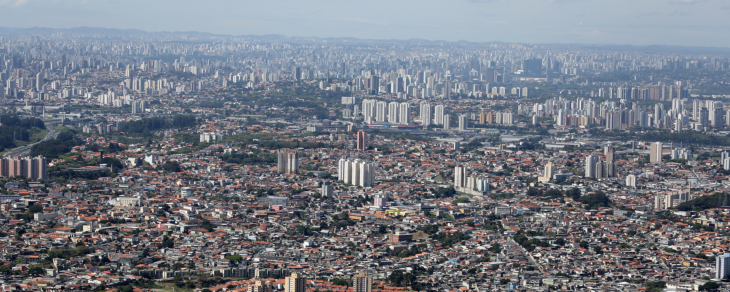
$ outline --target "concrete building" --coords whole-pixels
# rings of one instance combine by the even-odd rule
[[[717,257],[716,260],[716,265],[715,278],[718,279],[723,279],[730,276],[730,253],[725,253],[725,254]]]
[[[465,115],[460,115],[459,118],[459,131],[466,131],[468,128],[468,117]]]
[[[543,176],[538,178],[538,181],[541,182],[549,182],[553,178],[555,174],[555,170],[554,166],[552,162],[548,162],[545,167],[545,170]]]
[[[306,290],[306,279],[297,273],[292,273],[291,276],[285,278],[285,292],[305,292]]]
[[[367,274],[367,272],[362,271],[357,274],[357,275],[353,277],[353,292],[372,292],[373,277]]]
[[[636,176],[632,174],[633,175],[628,175],[626,178],[626,185],[627,187],[631,187],[636,188]]]
[[[421,122],[424,127],[424,128],[430,126],[432,122],[431,111],[431,107],[428,101],[422,101],[420,104],[420,116]]]
[[[277,165],[277,169],[279,173],[294,174],[299,174],[299,155],[297,151],[290,150],[286,149],[280,149],[277,153],[278,162]]]
[[[590,155],[586,157],[585,168],[585,172],[584,176],[587,178],[596,178],[596,165],[599,160],[600,160],[598,156],[594,155]]]
[[[462,188],[466,187],[467,179],[467,171],[465,166],[460,165],[455,167],[454,182],[454,187],[457,188]]]
[[[650,163],[661,163],[662,161],[662,150],[663,144],[660,142],[655,142],[651,144],[650,149]]]
[[[358,159],[351,160],[343,158],[339,162],[338,168],[339,180],[347,184],[355,185],[365,187],[373,186],[374,181],[375,165],[371,163]]]
[[[357,134],[357,146],[356,150],[365,151],[367,147],[367,136],[365,131],[363,130],[359,130]]]

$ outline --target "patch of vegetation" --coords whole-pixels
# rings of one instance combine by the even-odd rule
[[[724,198],[724,194],[720,193],[714,193],[714,194],[707,196],[698,197],[689,201],[684,202],[677,206],[677,209],[681,211],[700,211],[708,209],[723,207],[722,206]]]
[[[196,126],[197,121],[194,115],[176,115],[172,117],[157,117],[145,118],[135,121],[124,123],[119,126],[119,131],[127,134],[128,135],[139,135],[150,136],[152,132],[166,129],[181,128],[186,128]]]
[[[57,158],[62,155],[69,153],[74,146],[82,145],[84,143],[82,140],[74,138],[74,133],[68,129],[64,131],[60,132],[56,139],[41,142],[32,147],[30,152],[30,156],[34,156],[41,155],[49,159]]]
[[[611,206],[612,202],[605,193],[601,192],[602,191],[599,191],[580,197],[576,200],[584,204],[586,204],[585,209],[596,209],[602,207],[606,207]]]

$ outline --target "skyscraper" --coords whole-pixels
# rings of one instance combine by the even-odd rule
[[[446,114],[445,116],[444,114],[444,121],[443,119],[444,124],[443,125],[443,129],[448,131],[450,128],[450,115]]]
[[[42,92],[43,86],[45,82],[43,73],[37,73],[36,78],[36,91],[38,92]]]
[[[716,274],[715,278],[720,279],[722,279],[730,276],[730,253],[725,253],[725,254],[717,257],[716,260]]]
[[[372,292],[372,287],[373,277],[367,274],[367,272],[362,271],[357,274],[357,275],[353,277],[353,286],[354,292]]]
[[[432,121],[430,120],[432,119],[431,114],[431,109],[430,104],[426,101],[422,101],[420,104],[420,118],[424,127],[426,127],[430,126]]]
[[[405,102],[401,102],[399,106],[399,114],[398,123],[404,125],[408,125],[410,120],[410,105]]]
[[[325,198],[332,196],[334,190],[332,185],[328,182],[324,182],[322,185],[321,190],[321,195]]]
[[[468,128],[468,117],[465,115],[460,115],[459,118],[459,131],[466,131]]]
[[[374,164],[357,159],[352,160],[343,158],[339,161],[338,168],[338,179],[348,184],[366,187],[372,186],[374,180],[375,166]]]
[[[377,95],[379,92],[379,77],[375,75],[375,71],[373,70],[371,73],[371,78],[370,76],[368,87],[371,95]]]
[[[400,104],[397,102],[390,102],[388,105],[388,123],[393,124],[398,124],[399,122],[399,108]]]
[[[356,150],[365,151],[367,147],[367,139],[366,132],[363,130],[359,130],[357,134],[357,146]]]
[[[376,112],[376,108],[377,102],[376,100],[364,99],[362,103],[362,110],[363,120],[367,123],[371,123],[375,120]]]
[[[614,153],[613,147],[610,147],[607,152],[606,155],[606,160],[605,165],[606,169],[605,176],[608,177],[615,177],[616,175],[614,159],[615,159],[615,151]]]
[[[277,153],[277,171],[280,173],[293,174],[297,174],[299,169],[298,152],[286,149],[280,149]]]
[[[590,155],[586,158],[585,167],[585,177],[590,178],[595,178],[596,176],[596,164],[599,160],[599,157],[594,155]]]
[[[549,179],[552,179],[555,174],[555,170],[552,162],[548,162],[545,168],[545,177]]]
[[[277,151],[277,172],[282,173],[286,172],[286,169],[288,164],[287,159],[288,159],[287,152],[285,149],[281,149]]]
[[[651,144],[650,149],[650,163],[661,163],[662,161],[662,148],[663,146],[661,142],[656,142]]]
[[[298,161],[299,156],[297,151],[292,151],[287,154],[287,164],[286,173],[289,174],[298,174],[299,166],[299,159]]]
[[[285,282],[285,292],[305,292],[306,290],[306,279],[301,276],[297,273],[293,273],[288,277],[286,277]]]
[[[386,196],[382,195],[376,195],[374,199],[374,206],[380,208],[384,208],[388,200]]]
[[[633,175],[627,175],[626,178],[626,185],[627,187],[631,187],[635,188],[636,186],[636,176],[632,174]]]
[[[552,162],[548,162],[545,167],[545,170],[543,176],[538,178],[538,181],[541,182],[548,182],[553,179],[553,177],[555,174],[555,170]]]
[[[387,107],[387,103],[383,101],[378,101],[376,104],[376,116],[375,118],[376,122],[384,122],[386,121],[386,117],[387,111],[386,113]]]
[[[438,125],[442,125],[443,123],[444,110],[444,106],[442,105],[436,105],[434,111],[434,124]]]
[[[467,172],[466,167],[462,166],[463,165],[459,165],[455,167],[454,186],[456,188],[462,188],[466,186],[467,178]]]

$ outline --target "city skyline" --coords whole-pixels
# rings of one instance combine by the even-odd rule
[[[377,40],[396,39],[404,40],[419,39],[439,41],[506,42],[545,44],[564,43],[633,45],[637,46],[656,45],[714,47],[730,47],[727,16],[730,12],[730,4],[714,0],[687,0],[609,1],[523,0],[512,1],[492,0],[468,0],[445,3],[437,1],[414,2],[409,0],[371,2],[367,5],[337,2],[282,1],[251,4],[247,1],[218,1],[212,5],[202,5],[196,1],[160,1],[139,6],[135,1],[99,1],[1,0],[0,5],[0,27],[26,28],[39,27],[59,28],[98,27],[121,29],[137,29],[152,32],[171,32],[192,31],[236,36],[277,34],[293,37],[352,38]]]

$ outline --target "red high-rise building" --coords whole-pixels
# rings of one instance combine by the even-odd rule
[[[367,139],[366,134],[364,130],[359,130],[357,134],[357,150],[365,151],[367,146]]]

